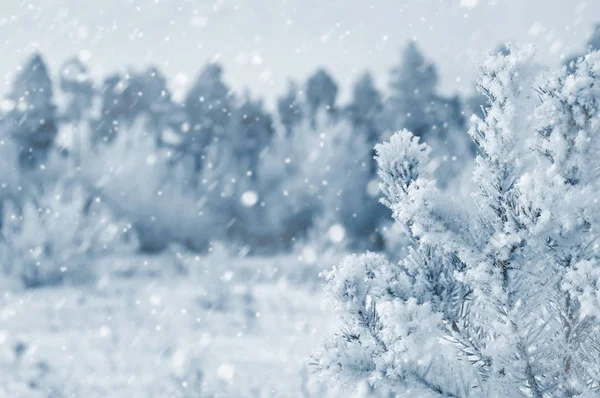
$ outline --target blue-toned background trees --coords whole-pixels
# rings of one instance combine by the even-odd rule
[[[4,156],[2,207],[22,217],[32,217],[27,203],[40,203],[59,188],[66,198],[76,195],[82,203],[100,201],[114,219],[129,225],[121,238],[131,243],[134,235],[140,251],[161,251],[174,242],[200,252],[216,241],[246,253],[272,253],[293,248],[312,239],[328,242],[322,231],[334,226],[343,230],[339,244],[347,248],[385,249],[384,231],[391,215],[380,202],[373,147],[399,128],[410,128],[433,148],[431,168],[442,188],[459,175],[474,153],[464,133],[471,111],[458,96],[446,97],[437,91],[437,70],[412,41],[401,51],[398,65],[391,69],[388,91],[379,90],[370,72],[361,73],[353,85],[347,103],[339,103],[339,85],[328,71],[320,67],[303,82],[289,81],[288,88],[271,110],[249,92],[235,93],[226,81],[223,67],[215,62],[203,66],[181,101],[174,99],[167,80],[157,67],[117,71],[97,82],[84,62],[77,58],[67,59],[57,71],[49,71],[41,54],[35,53],[26,60],[14,78],[12,89],[3,96],[0,126]],[[88,212],[89,205],[69,207],[75,211]]]

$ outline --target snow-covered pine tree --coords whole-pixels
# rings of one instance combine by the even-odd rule
[[[230,93],[230,89],[223,80],[223,66],[212,63],[205,66],[199,75],[196,81],[185,97],[184,109],[191,127],[185,136],[185,148],[188,154],[193,157],[195,171],[202,170],[207,149],[211,142],[220,140],[225,133],[230,122],[230,117],[234,108],[234,99]]]
[[[348,116],[357,132],[366,136],[368,144],[372,147],[381,140],[380,136],[382,132],[381,119],[383,107],[382,96],[375,85],[372,75],[369,73],[364,73],[354,86],[352,93],[352,101],[348,106],[346,110]]]
[[[157,141],[161,141],[160,135],[170,122],[172,117],[171,112],[175,114],[176,105],[172,102],[166,79],[157,67],[151,66],[140,72],[131,69],[124,74],[116,73],[106,78],[101,91],[102,103],[102,113],[94,128],[94,137],[92,137],[95,141],[112,142],[120,130],[127,130],[143,116],[147,123],[146,128],[156,136]]]
[[[468,137],[459,133],[464,129],[465,121],[461,113],[461,104],[458,97],[446,97],[438,94],[438,76],[436,66],[425,58],[415,42],[409,42],[403,52],[400,64],[391,70],[389,82],[389,96],[385,102],[382,119],[386,129],[390,131],[409,130],[432,148],[432,166],[437,169],[436,178],[441,185],[445,185],[462,171],[465,163],[469,163],[468,155],[471,150]],[[462,159],[462,164],[455,160]]]
[[[331,75],[324,68],[320,68],[307,79],[305,90],[305,99],[309,118],[313,127],[317,126],[319,115],[323,108],[330,115],[334,115],[336,111],[336,103],[338,92],[338,86]]]
[[[540,257],[539,272],[544,274],[550,288],[544,304],[550,309],[557,334],[553,357],[558,383],[556,396],[574,396],[587,391],[592,395],[598,395],[600,386],[600,361],[595,353],[600,341],[600,274],[597,231],[600,227],[597,203],[600,192],[598,156],[600,151],[600,52],[595,51],[580,59],[574,71],[561,70],[546,81],[539,90],[542,103],[536,108],[537,133],[528,143],[537,155],[538,167],[520,178],[521,206],[524,210],[523,222],[532,236],[528,237],[529,245],[534,246]]]
[[[226,134],[223,138],[225,148],[223,149],[230,153],[240,174],[245,175],[249,172],[255,178],[261,152],[269,145],[274,133],[273,121],[271,116],[264,108],[262,100],[253,100],[247,91],[242,100],[233,111],[230,120],[230,125]]]
[[[74,158],[76,164],[80,163],[78,156],[80,156],[83,143],[81,143],[83,126],[89,123],[93,111],[94,101],[97,96],[96,88],[86,65],[79,58],[75,57],[68,60],[61,66],[60,73],[60,88],[65,97],[61,112],[61,127],[59,135],[57,139],[57,146],[62,147],[70,152]]]
[[[118,134],[122,124],[126,128],[133,122],[134,116],[138,112],[139,108],[137,104],[138,96],[132,96],[133,91],[128,89],[130,82],[130,75],[123,76],[119,73],[115,73],[105,78],[101,91],[102,107],[101,116],[93,128],[94,135],[91,137],[94,142],[101,142],[108,143],[113,141]]]
[[[162,144],[162,133],[170,126],[177,123],[177,113],[179,105],[173,102],[166,78],[156,66],[151,66],[134,75],[134,84],[131,85],[138,90],[137,94],[140,102],[141,112],[147,120],[147,127],[154,135],[159,143]]]
[[[491,56],[481,67],[480,90],[490,98],[484,119],[478,119],[470,132],[480,151],[473,177],[476,189],[472,196],[474,204],[442,195],[426,170],[429,150],[407,131],[396,133],[390,141],[377,147],[382,187],[397,224],[403,226],[412,244],[409,255],[397,264],[391,264],[383,257],[372,253],[349,257],[327,274],[328,290],[345,325],[341,333],[329,339],[314,359],[321,372],[348,384],[365,380],[373,391],[391,392],[400,396],[439,397],[593,397],[600,392],[600,361],[597,354],[600,341],[600,255],[597,244],[599,179],[598,154],[600,147],[600,53],[592,53],[579,60],[574,73],[564,68],[543,81],[536,90],[537,69],[533,63],[531,48],[512,48],[509,54]]]
[[[439,120],[436,120],[435,108],[437,97],[438,74],[435,65],[425,58],[415,42],[408,42],[402,54],[401,63],[390,71],[389,88],[390,95],[385,104],[385,115],[387,127],[394,131],[405,128],[409,130],[424,140],[428,140],[431,135],[436,136],[438,132],[432,131],[433,126],[439,124]]]
[[[299,99],[299,90],[297,84],[293,81],[289,81],[287,91],[277,102],[277,108],[279,119],[284,128],[287,135],[291,135],[294,128],[301,123],[304,116],[303,107]]]
[[[56,117],[56,108],[54,104],[52,82],[46,65],[41,55],[35,52],[28,60],[14,79],[11,91],[7,96],[13,105],[6,118],[9,131],[20,147],[19,163],[22,168],[32,168],[45,160],[48,150],[52,145],[57,134]]]
[[[89,112],[93,105],[95,93],[94,83],[89,73],[88,68],[79,58],[75,57],[68,60],[61,66],[60,73],[60,90],[68,96],[63,113],[63,117],[66,121],[78,124],[89,117]]]

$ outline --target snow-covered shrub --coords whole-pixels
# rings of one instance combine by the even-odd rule
[[[600,142],[600,53],[594,52],[579,60],[573,73],[564,68],[542,81],[540,88],[534,88],[538,75],[530,48],[512,48],[508,54],[492,56],[481,66],[480,89],[491,100],[484,119],[478,119],[470,132],[480,151],[473,176],[475,189],[472,203],[443,195],[424,166],[428,161],[429,148],[405,131],[395,134],[388,142],[377,147],[382,187],[396,222],[403,227],[412,244],[409,255],[396,265],[375,254],[348,257],[327,275],[328,292],[346,326],[340,334],[329,339],[315,358],[322,373],[348,384],[366,381],[376,390],[389,391],[400,396],[437,397],[550,397],[597,396],[600,392],[600,362],[596,351],[600,341],[600,254],[596,240],[600,221],[597,202],[600,192],[599,168]]]
[[[240,258],[227,253],[225,249],[217,244],[212,249],[207,256],[200,256],[178,251],[179,260],[189,273],[189,277],[199,281],[207,281],[198,290],[196,302],[204,310],[229,313],[244,324],[252,323],[255,319],[257,309],[254,294],[254,290],[257,283],[263,276],[259,267],[253,268],[244,268],[244,262]]]
[[[27,288],[49,285],[54,285],[66,282],[82,282],[92,279],[94,275],[94,261],[101,256],[130,248],[126,238],[128,231],[127,224],[116,222],[105,205],[96,197],[91,196],[81,187],[63,183],[51,187],[47,187],[40,197],[27,197],[19,204],[5,203],[0,248],[3,270],[6,275],[18,277]]]
[[[109,145],[99,145],[94,148],[88,148],[82,158],[81,175],[86,184],[92,189],[113,209],[115,213],[131,222],[140,240],[141,249],[145,251],[155,251],[164,249],[172,241],[178,242],[195,249],[205,249],[210,241],[219,237],[219,231],[212,219],[213,213],[206,211],[207,195],[214,188],[213,181],[205,178],[198,183],[188,175],[182,164],[170,161],[173,155],[169,150],[157,148],[154,136],[145,129],[142,119],[129,130],[122,130]]]

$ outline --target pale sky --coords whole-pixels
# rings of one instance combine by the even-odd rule
[[[469,91],[475,76],[477,62],[481,60],[484,52],[508,40],[538,44],[540,62],[554,66],[558,65],[561,57],[582,50],[595,22],[600,21],[600,1],[542,0],[229,0],[206,1],[178,0],[1,0],[0,5],[0,71],[2,92],[20,62],[34,49],[41,49],[54,73],[67,57],[77,54],[85,58],[97,76],[131,66],[138,67],[153,63],[169,77],[173,89],[180,93],[206,61],[218,59],[225,65],[227,82],[239,92],[246,86],[272,103],[274,96],[283,92],[289,77],[302,81],[319,65],[328,68],[341,86],[343,99],[347,98],[349,85],[366,69],[372,70],[380,88],[385,88],[389,68],[398,61],[398,51],[407,40],[416,40],[425,54],[437,64],[444,92]]]

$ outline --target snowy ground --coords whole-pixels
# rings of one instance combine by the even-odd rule
[[[325,334],[331,332],[335,325],[314,282],[316,271],[300,271],[297,260],[291,257],[235,260],[215,257],[182,260],[174,252],[154,258],[139,257],[118,261],[110,260],[103,263],[98,282],[92,285],[5,292],[0,301],[0,396],[5,397],[293,397],[318,397],[326,395],[325,387],[315,380],[308,365],[309,355]]]

